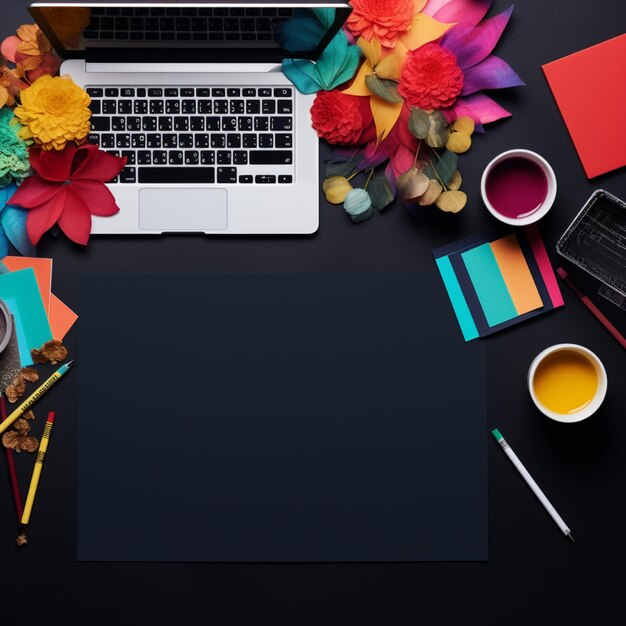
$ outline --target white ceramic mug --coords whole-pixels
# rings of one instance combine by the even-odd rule
[[[590,350],[583,346],[576,344],[564,343],[551,346],[539,353],[531,363],[528,373],[528,386],[531,397],[534,403],[543,414],[552,419],[564,423],[573,423],[581,421],[591,416],[601,405],[607,392],[608,380],[605,368],[599,358]],[[583,356],[594,368],[597,379],[597,385],[595,393],[590,402],[578,411],[567,413],[559,413],[552,410],[543,405],[535,393],[534,384],[535,373],[540,364],[550,355],[559,351],[571,351]]]
[[[488,163],[483,172],[481,180],[481,191],[482,199],[486,207],[492,215],[502,222],[516,226],[524,226],[535,222],[545,216],[552,206],[556,197],[557,185],[556,176],[551,166],[543,157],[536,153],[526,149],[513,149],[504,152],[498,155]],[[487,196],[486,189],[487,178],[495,166],[504,160],[513,157],[518,157],[527,159],[539,166],[546,178],[547,182],[547,187],[546,196],[538,209],[528,216],[517,218],[508,217],[497,211],[490,202]]]

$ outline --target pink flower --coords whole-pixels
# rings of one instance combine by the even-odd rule
[[[355,37],[361,36],[369,42],[374,36],[383,47],[391,48],[395,46],[398,37],[410,29],[414,12],[414,0],[350,0],[353,9],[347,20],[347,26]]]

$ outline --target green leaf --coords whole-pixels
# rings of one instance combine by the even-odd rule
[[[457,169],[458,155],[450,151],[445,150],[436,161],[432,158],[430,163],[423,170],[425,175],[430,178],[440,180],[444,185],[448,186],[454,175]]]
[[[403,102],[403,98],[398,93],[397,88],[397,84],[395,81],[387,79],[381,79],[376,76],[370,74],[365,77],[365,81],[366,85],[371,92],[388,102]]]
[[[412,108],[408,126],[410,133],[416,138],[421,140],[425,139],[428,134],[431,124],[429,114],[418,108]]]
[[[379,211],[383,210],[387,206],[394,200],[394,195],[385,176],[373,176],[368,185],[367,190],[371,198],[372,206]]]
[[[358,167],[359,164],[363,157],[363,151],[356,151],[351,157],[346,160],[342,160],[336,157],[332,158],[328,161],[326,166],[325,177],[329,178],[333,176],[348,176],[354,172]]]
[[[430,147],[439,148],[444,147],[448,141],[449,133],[447,129],[447,120],[440,111],[436,111],[429,115],[430,125],[426,138],[426,142]]]

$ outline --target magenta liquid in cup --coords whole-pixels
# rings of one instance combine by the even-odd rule
[[[499,220],[512,225],[526,225],[536,221],[545,215],[552,205],[556,194],[556,178],[550,165],[539,155],[528,150],[518,149],[504,152],[491,161],[485,169],[481,182],[481,191],[484,203],[490,212]]]

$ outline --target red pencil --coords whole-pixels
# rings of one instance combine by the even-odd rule
[[[18,522],[22,519],[23,509],[14,461],[13,450],[5,448],[7,463],[11,485],[18,521]],[[0,399],[1,421],[4,421],[7,417],[6,404],[4,395],[0,395]]]
[[[559,267],[556,271],[559,275],[574,292],[583,303],[591,312],[605,327],[624,349],[626,349],[626,339],[608,319],[604,315],[588,297],[582,293],[572,281],[565,270]]]

